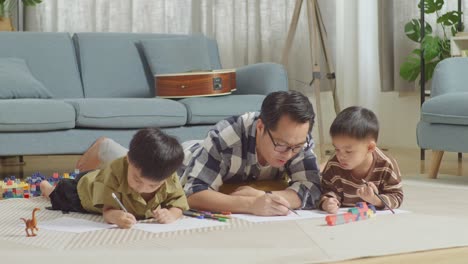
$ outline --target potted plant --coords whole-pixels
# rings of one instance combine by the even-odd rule
[[[0,31],[12,31],[14,30],[11,17],[12,14],[16,8],[19,0],[0,0]],[[33,6],[42,2],[42,0],[21,0],[24,5],[27,6]]]
[[[442,15],[440,10],[441,10],[444,4],[444,0],[423,0],[425,5],[424,12],[426,14],[431,14],[435,13],[437,17],[436,25],[441,27],[443,32],[442,36],[434,35],[431,25],[425,21],[425,33],[423,38],[421,35],[421,19],[413,19],[404,26],[406,36],[413,41],[420,43],[420,48],[416,48],[407,56],[405,61],[400,65],[400,76],[404,79],[411,82],[415,81],[420,76],[421,48],[424,50],[425,70],[425,78],[428,82],[432,77],[435,68],[438,62],[450,56],[450,37],[455,35],[457,32],[457,24],[462,13],[457,11],[449,11]],[[420,2],[417,7],[421,8]]]

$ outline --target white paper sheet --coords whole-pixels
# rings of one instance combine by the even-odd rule
[[[287,216],[258,216],[246,214],[234,214],[231,216],[238,218],[251,222],[262,222],[283,221],[287,221],[304,219],[317,218],[324,218],[329,214],[324,211],[318,210],[295,210],[299,215],[299,216],[295,214],[290,212]],[[377,216],[380,215],[392,214],[388,209],[383,211],[377,211]],[[394,209],[395,213],[396,214],[409,212],[402,210],[398,209]],[[338,213],[343,213],[347,212],[349,208],[340,208]]]
[[[41,222],[38,223],[38,228],[42,229],[65,232],[79,233],[107,229],[116,227],[116,225],[112,225],[104,223],[68,217],[62,217],[53,220]]]
[[[205,219],[188,218],[184,218],[169,224],[160,224],[155,222],[147,223],[138,223],[132,228],[137,229],[144,231],[156,233],[176,231],[192,229],[200,228],[211,227],[226,225],[226,223],[221,222],[213,220]]]

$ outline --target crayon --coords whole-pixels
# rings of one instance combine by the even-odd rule
[[[184,210],[183,215],[191,217],[194,217],[199,219],[203,219],[205,218],[204,215],[203,215],[189,211],[185,211]]]

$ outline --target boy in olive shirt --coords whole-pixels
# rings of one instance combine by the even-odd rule
[[[138,131],[131,140],[129,150],[126,156],[115,160],[102,170],[97,170],[81,174],[74,179],[62,179],[55,188],[46,181],[41,182],[41,190],[44,195],[50,198],[53,210],[57,210],[96,213],[102,213],[106,222],[117,225],[121,228],[130,228],[136,223],[137,219],[153,218],[160,223],[170,223],[181,217],[183,211],[188,209],[187,199],[175,172],[178,167],[182,164],[184,156],[183,149],[176,139],[167,135],[156,128],[146,128]],[[127,211],[123,210],[112,196],[112,192],[116,195]]]

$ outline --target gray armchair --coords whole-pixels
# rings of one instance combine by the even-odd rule
[[[430,168],[428,175],[431,178],[437,178],[438,172],[443,155],[445,151],[463,153],[468,151],[468,58],[450,58],[440,62],[437,66],[434,73],[431,91],[431,98],[424,102],[421,109],[421,119],[417,126],[417,143],[421,148],[432,150],[432,158]]]

